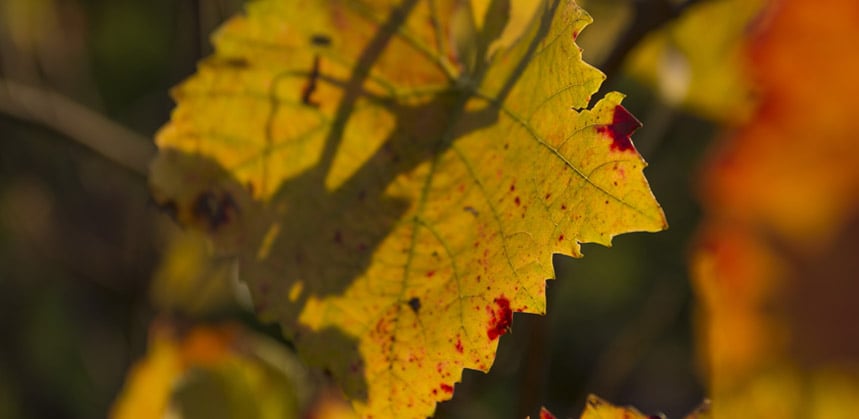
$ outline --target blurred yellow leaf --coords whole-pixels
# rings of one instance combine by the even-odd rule
[[[166,323],[158,322],[151,327],[148,354],[130,370],[125,387],[114,404],[110,417],[116,419],[180,417],[281,419],[300,416],[300,400],[306,397],[307,390],[296,386],[306,386],[301,372],[283,349],[234,325],[214,327],[199,326],[183,333]]]
[[[202,234],[192,229],[179,232],[170,232],[168,238],[168,245],[153,277],[150,291],[152,303],[162,311],[183,312],[189,314],[200,314],[228,306],[235,301],[234,294],[230,281],[234,263],[231,259],[219,259],[213,253],[211,244]]]
[[[518,39],[503,41],[492,54],[482,54],[507,26],[489,19],[473,19],[476,52],[473,63],[457,60],[462,48],[451,54],[451,16],[459,12],[456,0],[429,2],[348,1],[312,2],[269,0],[250,3],[247,16],[230,19],[214,38],[218,54],[202,63],[197,74],[174,90],[178,104],[171,121],[157,136],[161,156],[154,162],[150,181],[155,199],[183,222],[206,230],[220,247],[241,253],[241,277],[248,282],[260,317],[278,322],[306,360],[331,372],[361,415],[381,417],[425,417],[433,413],[437,401],[450,399],[464,367],[487,371],[493,363],[498,340],[510,328],[513,312],[545,313],[545,279],[553,277],[551,253],[579,255],[582,241],[609,245],[614,235],[631,231],[659,231],[667,225],[642,173],[645,164],[628,137],[641,124],[620,105],[622,94],[613,92],[587,110],[588,102],[605,76],[583,62],[574,38],[591,19],[571,0],[539,2]]]
[[[857,3],[828,0],[810,7],[802,1],[786,0],[771,8],[761,33],[750,42],[749,57],[762,101],[750,120],[718,148],[703,178],[703,197],[708,215],[693,261],[694,284],[702,304],[702,349],[713,399],[713,417],[847,418],[858,412],[859,372],[859,329],[853,324],[859,313],[855,298],[859,293],[859,239],[859,144],[856,140],[854,124],[859,115],[853,103],[859,95],[855,76],[859,70],[859,59],[849,53],[859,33]]]
[[[50,30],[42,27],[47,23],[56,24],[57,20],[56,6],[53,0],[8,0],[0,4],[0,20],[4,25],[9,36],[15,47],[29,53],[35,52],[38,47],[45,42]]]
[[[326,391],[321,394],[304,415],[305,419],[353,419],[358,418],[358,416],[347,401],[342,396],[331,391]]]
[[[178,348],[169,340],[156,336],[150,340],[147,357],[136,365],[129,371],[127,383],[113,406],[110,417],[114,419],[148,419],[165,417],[167,412],[173,387],[184,370]]]
[[[651,34],[632,52],[628,60],[628,71],[634,76],[655,87],[667,102],[674,104],[681,104],[702,115],[719,121],[736,123],[747,117],[753,104],[751,85],[748,80],[744,58],[743,43],[766,0],[711,0],[689,7],[679,18],[662,29]]]

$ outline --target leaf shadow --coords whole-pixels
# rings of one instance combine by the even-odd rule
[[[403,218],[416,203],[388,193],[391,183],[447,151],[455,138],[496,123],[500,116],[499,107],[547,33],[557,4],[540,19],[538,32],[494,100],[481,110],[466,111],[466,101],[474,96],[474,92],[454,86],[417,105],[405,104],[389,98],[370,98],[394,116],[395,125],[379,147],[344,183],[329,191],[325,183],[358,98],[368,98],[362,87],[372,67],[418,0],[407,0],[391,13],[362,53],[350,78],[343,86],[345,94],[338,106],[319,162],[308,170],[281,183],[267,202],[260,202],[225,168],[209,157],[164,149],[158,159],[181,159],[187,167],[206,167],[208,183],[192,176],[184,178],[196,192],[159,203],[180,218],[207,229],[221,248],[239,254],[240,276],[249,286],[257,313],[264,320],[278,322],[304,359],[330,373],[350,399],[366,400],[368,396],[365,365],[359,346],[359,339],[333,326],[310,327],[298,320],[309,301],[343,295],[356,279],[365,275],[371,264],[399,263],[374,254],[385,239],[400,226],[411,223],[417,229],[418,217]],[[416,310],[405,295],[380,279],[376,288],[371,280],[366,292],[370,296],[385,297],[397,302],[395,307],[376,307],[377,311]],[[393,339],[390,345],[379,348],[392,360]],[[405,247],[393,259],[406,257],[413,249]],[[371,331],[376,324],[362,324],[364,330]],[[406,276],[409,266],[400,266]],[[340,306],[339,310],[348,311],[349,307]]]

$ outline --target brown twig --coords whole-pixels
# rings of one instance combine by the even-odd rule
[[[119,165],[145,177],[148,172],[148,165],[155,152],[155,147],[149,139],[121,125],[98,113],[55,92],[28,86],[11,80],[0,78],[0,113],[49,128],[75,141]]]

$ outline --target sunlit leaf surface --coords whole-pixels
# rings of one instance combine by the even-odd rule
[[[579,242],[610,244],[612,236],[629,231],[659,231],[667,225],[642,173],[645,164],[629,137],[641,124],[620,105],[622,95],[613,92],[589,108],[589,100],[605,76],[583,62],[575,38],[591,18],[571,0],[546,2],[510,10],[536,10],[528,19],[475,18],[480,2],[438,1],[308,1],[266,0],[251,3],[246,16],[230,19],[215,37],[217,54],[201,64],[197,74],[174,90],[178,105],[169,124],[157,135],[161,154],[153,165],[151,183],[155,199],[182,222],[208,231],[221,250],[241,255],[240,275],[249,284],[259,316],[279,323],[305,359],[325,369],[340,383],[360,415],[380,417],[425,417],[433,413],[436,403],[451,397],[465,367],[485,371],[492,365],[500,336],[509,330],[514,312],[545,313],[545,280],[553,277],[551,253],[581,256]]]

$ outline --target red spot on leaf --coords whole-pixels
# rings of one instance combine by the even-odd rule
[[[596,128],[599,133],[607,135],[612,139],[611,150],[618,151],[635,150],[630,138],[633,132],[643,125],[621,105],[617,105],[614,110],[613,120],[611,124],[600,126]]]
[[[491,314],[490,324],[487,330],[487,335],[490,340],[494,340],[508,331],[512,322],[512,311],[510,307],[510,303],[508,299],[502,295],[494,300],[497,307],[493,310],[490,306],[488,308]]]
[[[514,201],[516,206],[522,205],[521,204],[521,202],[519,197],[517,197],[519,196],[515,197]]]
[[[457,338],[457,341],[455,345],[457,352],[462,353],[463,353],[464,349],[463,344],[462,346],[461,338]]]
[[[561,210],[566,210],[567,208],[568,207],[564,204],[561,205]]]
[[[511,184],[509,188],[510,193],[511,192],[515,191],[516,187],[515,189],[515,184]]]
[[[566,237],[562,234],[561,234],[558,239],[559,242],[564,240],[565,238]]]
[[[454,393],[453,392],[453,387],[447,384],[444,384],[444,383],[440,385],[440,388],[444,391],[450,394]]]
[[[539,419],[556,419],[556,417],[545,408],[541,408],[539,415]]]
[[[428,271],[426,274],[427,277],[431,277],[434,276],[435,272],[433,269],[432,271]]]

